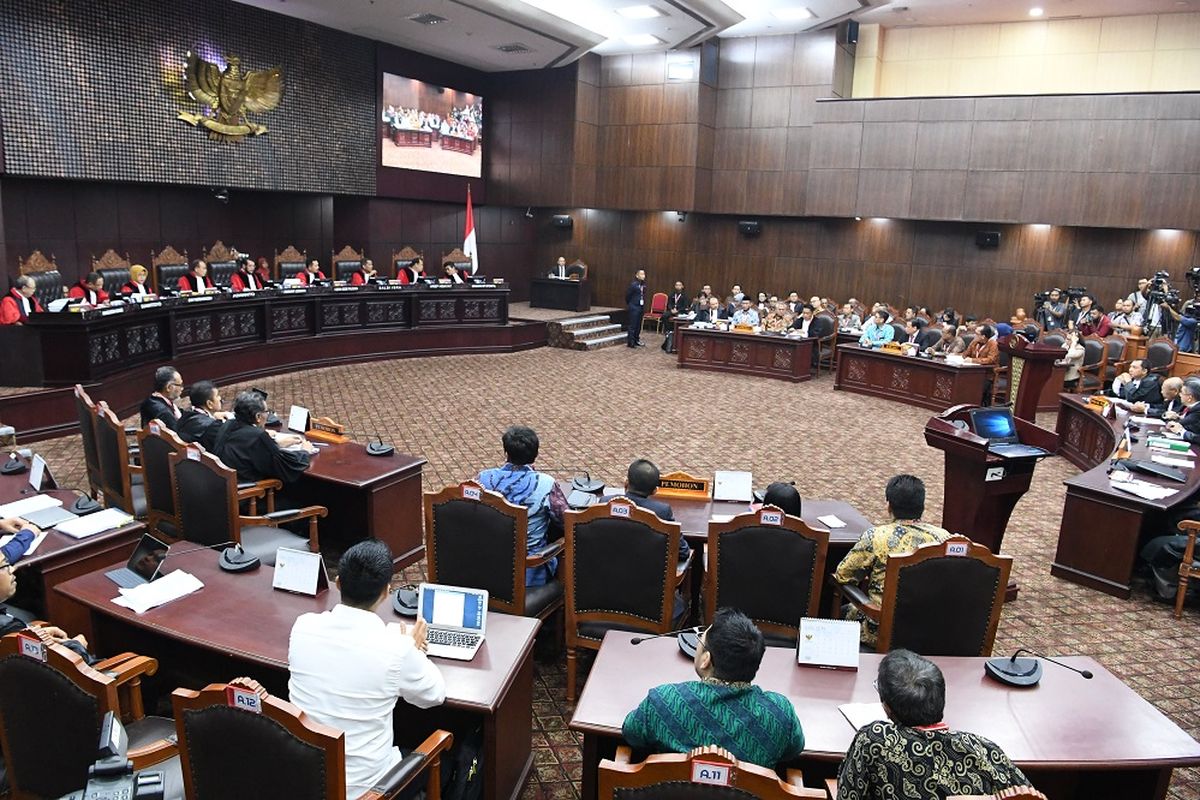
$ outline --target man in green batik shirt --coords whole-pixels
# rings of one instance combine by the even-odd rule
[[[752,685],[765,651],[763,636],[751,620],[739,611],[723,608],[716,613],[712,625],[701,635],[694,661],[698,680],[652,688],[645,700],[625,718],[622,731],[626,741],[635,748],[657,752],[688,752],[697,747],[713,745],[726,749],[739,760],[771,768],[796,756],[804,749],[804,735],[795,711],[788,698]]]

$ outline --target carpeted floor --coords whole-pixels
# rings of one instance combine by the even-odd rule
[[[343,422],[357,438],[378,432],[402,449],[428,458],[423,485],[429,490],[473,476],[480,468],[503,462],[500,434],[511,423],[529,424],[542,437],[538,468],[565,477],[585,469],[618,487],[629,461],[648,456],[665,470],[681,467],[704,476],[721,467],[753,470],[756,487],[777,479],[795,480],[805,496],[844,498],[875,522],[885,520],[884,483],[893,473],[910,472],[922,477],[928,488],[927,520],[940,520],[943,482],[941,455],[925,445],[921,431],[930,411],[834,390],[829,375],[798,386],[774,380],[680,370],[657,346],[662,338],[646,335],[649,347],[635,351],[620,346],[591,353],[545,348],[514,354],[403,360],[308,371],[252,382],[269,392],[277,411],[294,401]],[[1005,608],[996,641],[996,653],[1026,646],[1051,654],[1082,654],[1096,658],[1193,736],[1200,736],[1200,685],[1197,681],[1197,608],[1188,608],[1182,621],[1142,591],[1126,602],[1049,576],[1064,497],[1062,481],[1078,471],[1061,458],[1039,464],[1035,485],[1020,503],[1005,537],[1004,551],[1015,557],[1014,576],[1022,587],[1019,600]],[[565,672],[560,662],[538,663],[534,696],[535,775],[526,788],[525,798],[577,798],[581,748],[567,727],[572,709],[565,702]],[[84,486],[80,442],[76,435],[38,444],[66,486]],[[1200,770],[1176,770],[1170,796],[1179,800],[1200,798]],[[221,387],[229,403],[239,387]],[[1053,429],[1053,414],[1038,421]],[[419,564],[408,571],[411,579],[422,571]],[[186,382],[204,375],[183,375]]]

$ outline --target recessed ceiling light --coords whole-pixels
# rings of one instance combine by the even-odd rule
[[[641,33],[643,34],[635,34],[624,37],[624,41],[630,46],[643,47],[654,46],[665,42],[658,37],[651,34]]]
[[[1029,16],[1034,17],[1040,17],[1044,14],[1044,10],[1040,7],[1034,7],[1029,10]]]
[[[804,7],[786,7],[774,9],[771,14],[780,20],[789,21],[795,21],[809,19],[814,16],[810,10]]]
[[[650,19],[663,16],[661,12],[655,8],[648,5],[634,5],[616,9],[615,13],[628,19]]]

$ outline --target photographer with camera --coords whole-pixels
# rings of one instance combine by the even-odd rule
[[[1150,280],[1146,278],[1140,278],[1137,282],[1137,289],[1133,292],[1129,294],[1126,300],[1133,304],[1134,310],[1145,320],[1148,311],[1149,305],[1148,297],[1149,293]]]
[[[1035,316],[1038,322],[1046,332],[1065,327],[1066,304],[1062,302],[1060,289],[1053,288],[1048,291],[1035,294],[1034,298]]]
[[[1104,313],[1103,308],[1097,304],[1093,303],[1085,296],[1089,303],[1085,311],[1081,313],[1077,327],[1079,334],[1084,337],[1092,335],[1103,337],[1110,335],[1114,330],[1109,319]]]

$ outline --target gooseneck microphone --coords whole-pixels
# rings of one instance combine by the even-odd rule
[[[1070,666],[1064,663],[1027,648],[1020,648],[1009,658],[1010,663],[1015,663],[1019,654],[1024,653],[1028,653],[1034,656],[1079,674],[1086,679],[1092,679],[1094,676],[1092,672],[1087,670],[1081,670]]]
[[[997,657],[985,661],[985,674],[994,679],[1009,686],[1028,687],[1036,685],[1041,679],[1043,671],[1039,658],[1076,673],[1089,680],[1094,677],[1092,672],[1075,668],[1027,648],[1019,648],[1009,657]],[[1023,653],[1031,654],[1036,658],[1018,658]]]
[[[177,556],[201,551],[233,546],[238,546],[234,540],[210,545],[204,545],[177,551],[168,551],[163,558],[164,562],[169,557]]]
[[[681,633],[689,632],[698,630],[695,626],[690,626],[685,628],[647,636],[636,637],[631,640],[631,644],[636,645],[649,640],[671,636],[676,636]]]

